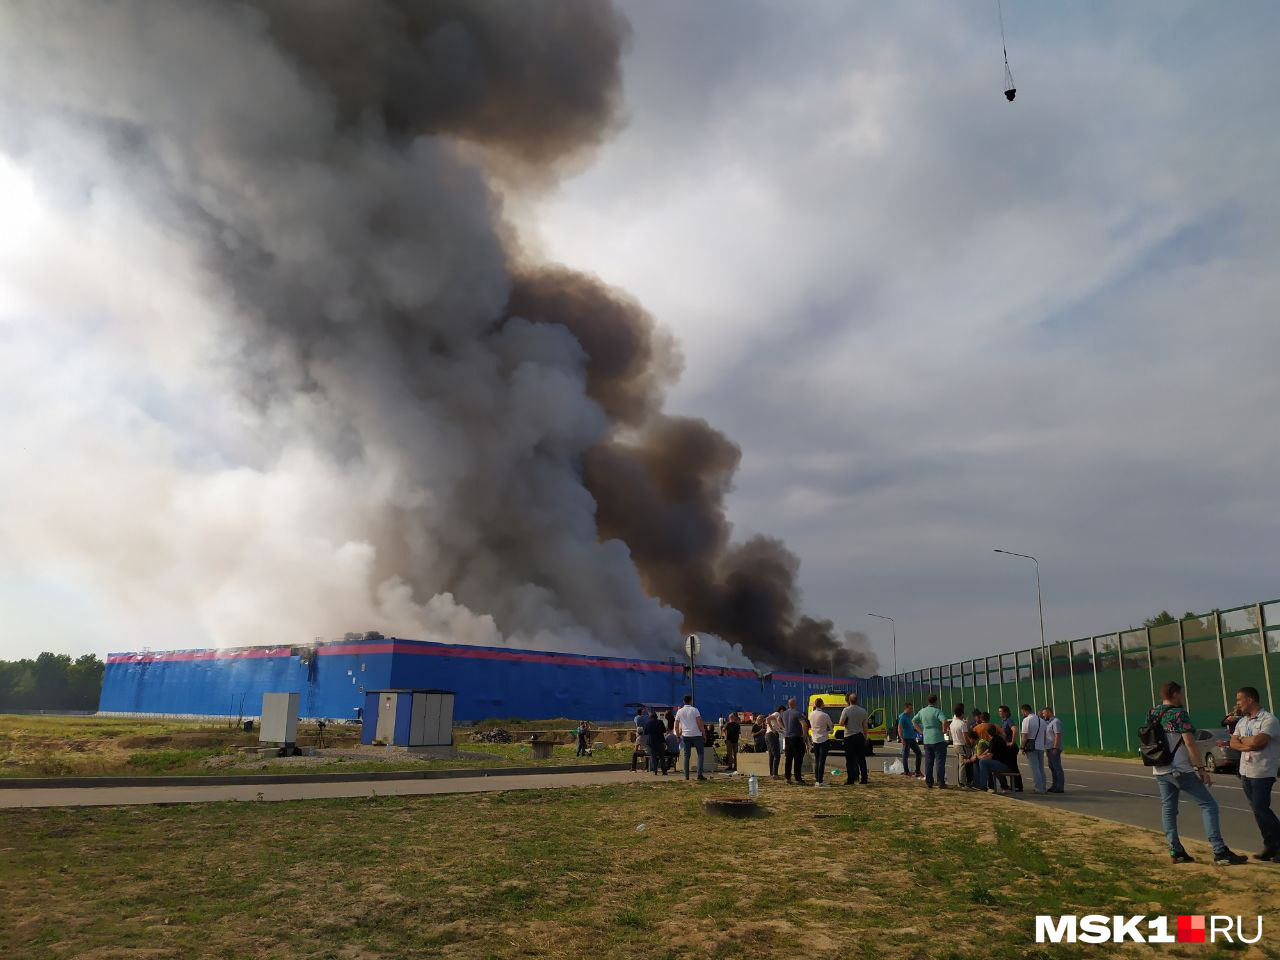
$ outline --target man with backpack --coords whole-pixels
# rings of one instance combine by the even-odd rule
[[[1195,862],[1180,842],[1177,824],[1180,796],[1185,793],[1200,806],[1206,837],[1213,850],[1213,862],[1218,865],[1235,865],[1247,862],[1247,858],[1232,852],[1226,845],[1220,833],[1218,804],[1208,789],[1212,779],[1201,760],[1194,736],[1195,729],[1186,710],[1182,686],[1175,681],[1167,681],[1161,686],[1162,703],[1152,708],[1145,723],[1139,729],[1139,748],[1144,764],[1152,767],[1160,791],[1162,810],[1162,824],[1169,846],[1171,862],[1175,864]]]

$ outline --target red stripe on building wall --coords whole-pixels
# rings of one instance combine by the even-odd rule
[[[468,659],[660,672],[684,671],[684,664],[551,653],[393,640],[322,643],[315,647],[316,654],[322,656],[347,655],[365,656],[397,654],[419,655]],[[290,646],[276,646],[109,654],[106,663],[184,662],[225,659],[290,657],[297,648]],[[756,678],[754,671],[737,668],[701,666],[696,669],[699,676],[727,676],[741,678]],[[816,680],[813,675],[774,674],[776,680]],[[838,679],[837,684],[851,682]]]
[[[814,686],[826,685],[843,686],[851,685],[856,681],[846,678],[831,678],[813,674],[792,674],[774,673],[773,678],[777,681],[791,681],[807,683]]]
[[[397,643],[393,646],[392,653],[485,660],[510,661],[575,666],[589,666],[622,669],[635,669],[660,672],[675,672],[683,669],[681,665],[642,661],[636,661],[534,652],[505,651],[486,648],[472,648],[456,646],[424,646]]]
[[[169,662],[176,662],[221,659],[250,659],[287,657],[291,655],[293,648],[288,646],[280,647],[259,647],[148,652],[144,653],[123,653],[109,654],[106,663]]]
[[[366,643],[334,644],[318,647],[318,655],[383,654],[403,654],[461,658],[478,660],[513,661],[573,666],[590,666],[603,668],[665,672],[683,671],[683,665],[666,663],[612,658],[598,658],[580,655],[503,650],[487,648],[400,641]],[[754,678],[757,674],[748,670],[713,667],[698,667],[698,675],[715,675]]]

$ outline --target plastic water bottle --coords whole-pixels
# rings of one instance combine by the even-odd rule
[[[755,799],[759,797],[759,784],[757,775],[753,774],[749,777],[748,784],[748,795],[751,799]]]

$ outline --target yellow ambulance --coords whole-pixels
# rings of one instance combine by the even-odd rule
[[[808,702],[808,712],[812,714],[818,700],[823,700],[823,709],[832,719],[835,724],[832,738],[840,744],[840,749],[843,749],[844,727],[839,722],[841,713],[847,704],[845,692],[816,693],[810,696]],[[869,739],[871,747],[883,746],[887,733],[885,714],[882,708],[868,708]]]

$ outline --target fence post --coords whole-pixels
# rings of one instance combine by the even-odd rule
[[[1041,649],[1042,655],[1042,665],[1043,681],[1046,691],[1047,703],[1056,714],[1056,697],[1052,682],[1052,661],[1051,648],[1047,645],[1042,645]]]
[[[1093,669],[1093,673],[1095,684],[1095,704],[1098,712],[1099,746],[1100,749],[1105,749],[1105,739],[1103,729],[1102,713],[1100,703],[1100,692],[1098,683],[1097,646],[1095,637],[1090,637],[1090,644],[1091,654]]]
[[[1123,644],[1124,632],[1118,631],[1116,635],[1118,643],[1118,658],[1119,676],[1122,698],[1122,713],[1124,729],[1124,749],[1128,750],[1131,742],[1129,731],[1127,708],[1127,694],[1124,676],[1124,648]]]
[[[1074,641],[1068,640],[1066,644],[1068,653],[1068,666],[1072,697],[1073,721],[1073,727],[1076,741],[1075,746],[1080,748],[1080,719],[1076,694],[1076,687],[1074,679]]]
[[[1275,713],[1275,697],[1272,690],[1269,666],[1269,654],[1267,646],[1267,640],[1266,625],[1263,619],[1263,610],[1261,602],[1255,604],[1256,612],[1256,620],[1258,625],[1259,635],[1263,660],[1264,680],[1269,703],[1268,708],[1271,712]]]
[[[1018,651],[1014,651],[1012,655],[1014,662],[1014,669],[1015,702],[1012,706],[1013,715],[1017,718],[1020,704],[1024,702],[1021,696],[1021,686],[1020,669],[1018,661]]]
[[[1185,647],[1185,633],[1183,625],[1183,620],[1177,620],[1179,648],[1181,663],[1183,696],[1186,712],[1190,715],[1191,707],[1187,677]]]
[[[1145,627],[1146,643],[1146,647],[1148,658],[1149,687],[1151,702],[1154,706],[1155,700],[1154,672],[1153,651],[1151,640],[1151,632],[1149,627]]]
[[[1225,661],[1221,634],[1220,613],[1216,608],[1212,613],[1215,631],[1215,639],[1219,663],[1219,669],[1223,703],[1223,713],[1224,717],[1230,710],[1228,703],[1225,676]]]

